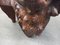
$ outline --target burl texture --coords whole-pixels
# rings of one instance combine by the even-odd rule
[[[41,11],[42,12],[35,13],[31,15],[30,12],[31,11],[25,8],[21,8],[19,11],[19,16],[18,17],[19,23],[22,29],[27,36],[30,37],[34,35],[37,35],[41,34],[45,27],[48,23],[50,18],[50,14],[49,16],[46,10],[48,10],[46,8]]]
[[[19,9],[18,13],[18,17],[17,15],[19,22],[19,23],[23,31],[28,37],[32,37],[34,35],[40,35],[43,31],[48,23],[50,19],[50,16],[57,16],[58,13],[57,12],[56,8],[52,7],[49,7],[49,4],[47,0],[46,2],[47,4],[41,2],[42,0],[40,0],[36,1],[38,0],[23,0],[25,1],[24,5],[25,6],[20,8],[22,9]],[[44,2],[46,0],[43,0]],[[41,1],[39,2],[37,1],[39,1]],[[27,5],[27,3],[28,3],[28,4]],[[55,10],[56,10],[56,11],[55,12]]]

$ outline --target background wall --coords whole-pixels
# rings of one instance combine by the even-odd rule
[[[19,23],[12,23],[12,22],[8,17],[1,9],[0,7],[0,45],[60,45],[60,15],[56,17],[51,17],[49,24],[47,26],[43,32],[40,36],[38,36],[31,38],[26,37],[24,33],[22,31],[19,25],[17,24]]]

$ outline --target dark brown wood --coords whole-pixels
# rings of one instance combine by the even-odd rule
[[[43,31],[47,25],[50,19],[50,16],[57,16],[58,14],[59,11],[60,13],[60,2],[59,4],[60,1],[58,1],[56,0],[56,3],[55,0],[51,0],[53,1],[49,0],[24,0],[21,4],[20,0],[0,0],[0,6],[2,9],[13,22],[16,22],[15,17],[15,13],[18,19],[18,22],[23,31],[28,37],[32,37],[34,35],[40,35]],[[16,2],[18,3],[17,5]],[[3,2],[4,2],[4,3],[3,4]],[[7,2],[7,3],[6,4],[6,2]],[[14,3],[14,2],[15,2],[16,3]],[[17,6],[18,5],[18,8]],[[21,6],[22,6],[22,7],[21,8]]]
[[[12,18],[10,19],[14,22],[16,22],[15,17],[15,13],[14,9],[10,6],[1,6],[2,10],[6,13],[9,18]]]

